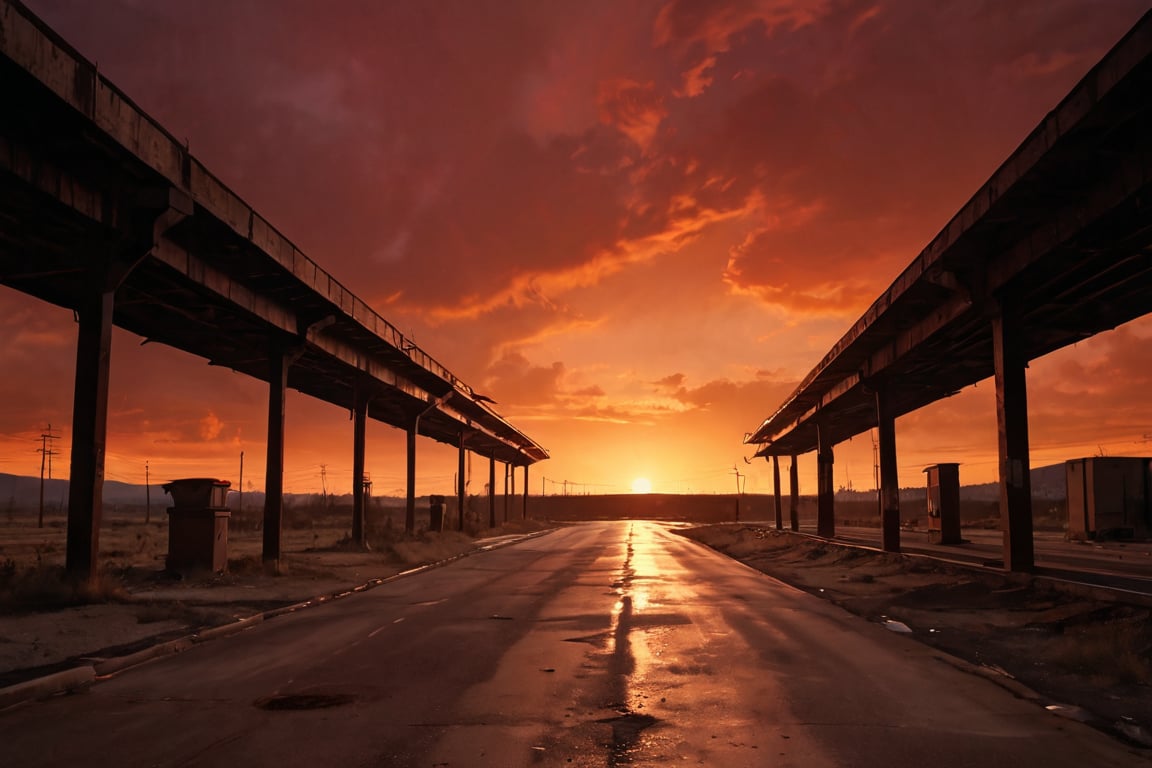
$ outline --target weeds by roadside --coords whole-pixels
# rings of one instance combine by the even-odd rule
[[[21,569],[11,560],[6,560],[0,567],[0,612],[13,612],[25,610],[43,610],[92,603],[125,601],[128,597],[121,578],[115,572],[104,570],[93,581],[76,580],[61,566],[34,566]]]

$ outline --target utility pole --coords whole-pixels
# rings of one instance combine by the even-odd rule
[[[150,523],[150,482],[149,463],[146,459],[145,471],[146,475],[145,489],[146,493],[146,510],[145,523],[146,525]]]
[[[243,477],[244,455],[244,451],[240,451],[239,481],[239,490],[237,515],[239,517],[242,512],[243,506]]]
[[[736,502],[736,521],[739,522],[740,508],[742,491],[741,480],[743,476],[738,470],[738,466],[734,463],[733,470],[736,480],[737,495]]]
[[[60,437],[53,434],[50,422],[46,432],[41,434],[42,445],[38,450],[41,454],[40,491],[38,521],[38,528],[43,528],[44,500],[44,490],[45,468],[47,461],[48,476],[51,480],[51,457],[56,454],[51,445],[51,441]]]
[[[880,486],[880,482],[879,475],[880,471],[878,449],[878,440],[875,430],[871,430],[870,433],[872,440],[874,463],[874,486],[879,492]]]
[[[323,506],[327,507],[326,477],[326,464],[320,464],[320,475],[322,483],[322,492]]]

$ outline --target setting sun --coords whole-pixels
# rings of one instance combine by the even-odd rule
[[[638,494],[646,494],[651,492],[652,488],[651,482],[646,478],[636,478],[632,483],[632,492]]]

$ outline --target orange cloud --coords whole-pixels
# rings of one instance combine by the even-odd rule
[[[199,435],[202,440],[215,440],[221,433],[225,424],[217,417],[215,413],[210,412],[199,420]]]
[[[683,74],[683,84],[677,93],[689,97],[698,96],[712,84],[714,69],[718,56],[731,50],[733,38],[754,25],[761,25],[769,37],[780,28],[793,29],[813,23],[826,13],[827,3],[822,0],[745,0],[734,3],[711,3],[692,0],[671,0],[660,10],[654,25],[654,40],[658,46],[669,46],[683,52],[686,68]]]
[[[654,83],[641,84],[627,79],[616,79],[602,82],[599,101],[600,122],[614,126],[631,139],[643,152],[647,152],[663,120],[668,113]]]
[[[499,402],[532,405],[555,402],[561,384],[565,374],[565,367],[561,362],[555,362],[549,366],[534,366],[521,354],[514,352],[505,352],[503,356],[491,365],[486,376],[484,386],[492,392],[492,397]]]

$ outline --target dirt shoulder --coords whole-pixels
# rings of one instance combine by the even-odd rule
[[[28,568],[10,574],[0,595],[0,688],[31,680],[93,660],[125,656],[151,646],[279,608],[321,598],[330,598],[426,564],[436,563],[552,526],[528,520],[486,533],[485,539],[452,532],[401,538],[380,549],[364,551],[338,544],[326,547],[308,547],[285,553],[280,575],[266,574],[258,557],[244,556],[229,560],[228,572],[191,574],[181,577],[152,566],[132,565],[107,571],[93,591],[78,595],[62,580],[60,567]]]
[[[1152,604],[1038,578],[989,572],[917,557],[850,547],[758,526],[726,524],[683,530],[684,534],[775,578],[833,602],[847,610],[971,663],[973,671],[1004,681],[1016,681],[1039,694],[1039,703],[1065,715],[1083,720],[1132,743],[1152,748]],[[1020,694],[1021,687],[1005,684]]]

